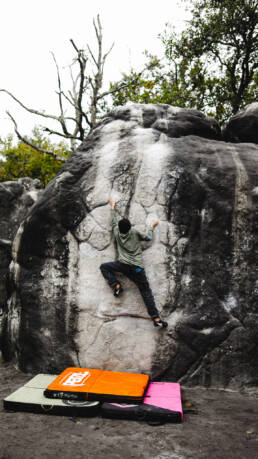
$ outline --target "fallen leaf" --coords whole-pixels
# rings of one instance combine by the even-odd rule
[[[192,408],[193,404],[191,401],[185,401],[183,405],[184,405],[185,408]]]

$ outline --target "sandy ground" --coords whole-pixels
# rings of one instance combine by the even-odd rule
[[[188,408],[195,408],[197,412],[186,414],[182,424],[167,424],[160,426],[150,426],[144,422],[111,420],[99,418],[73,418],[69,417],[7,412],[3,408],[2,400],[8,395],[30,379],[31,375],[20,373],[12,365],[1,362],[0,367],[0,459],[35,459],[42,458],[70,459],[93,458],[118,459],[122,458],[159,459],[258,459],[258,389],[242,393],[194,388],[196,389],[183,388],[182,393],[184,402]]]

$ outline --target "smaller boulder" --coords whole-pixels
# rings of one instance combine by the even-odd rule
[[[254,102],[254,103],[247,105],[244,109],[240,111],[229,120],[229,122],[223,131],[223,140],[230,142],[237,142],[258,143],[258,102]]]

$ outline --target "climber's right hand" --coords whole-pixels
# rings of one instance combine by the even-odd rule
[[[115,201],[111,198],[109,198],[109,203],[112,209],[116,208],[115,207]]]

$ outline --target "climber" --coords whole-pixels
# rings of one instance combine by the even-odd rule
[[[137,285],[155,327],[167,327],[168,323],[160,319],[155,303],[145,272],[142,257],[142,250],[140,241],[151,241],[154,227],[158,226],[158,221],[153,222],[149,231],[148,234],[143,234],[132,228],[129,220],[125,218],[121,219],[117,224],[115,209],[115,201],[110,198],[108,203],[111,205],[112,221],[112,228],[117,242],[118,254],[118,261],[103,263],[100,267],[101,272],[111,288],[113,289],[114,296],[117,297],[123,292],[122,284],[116,280],[115,272],[119,272],[125,275]]]

